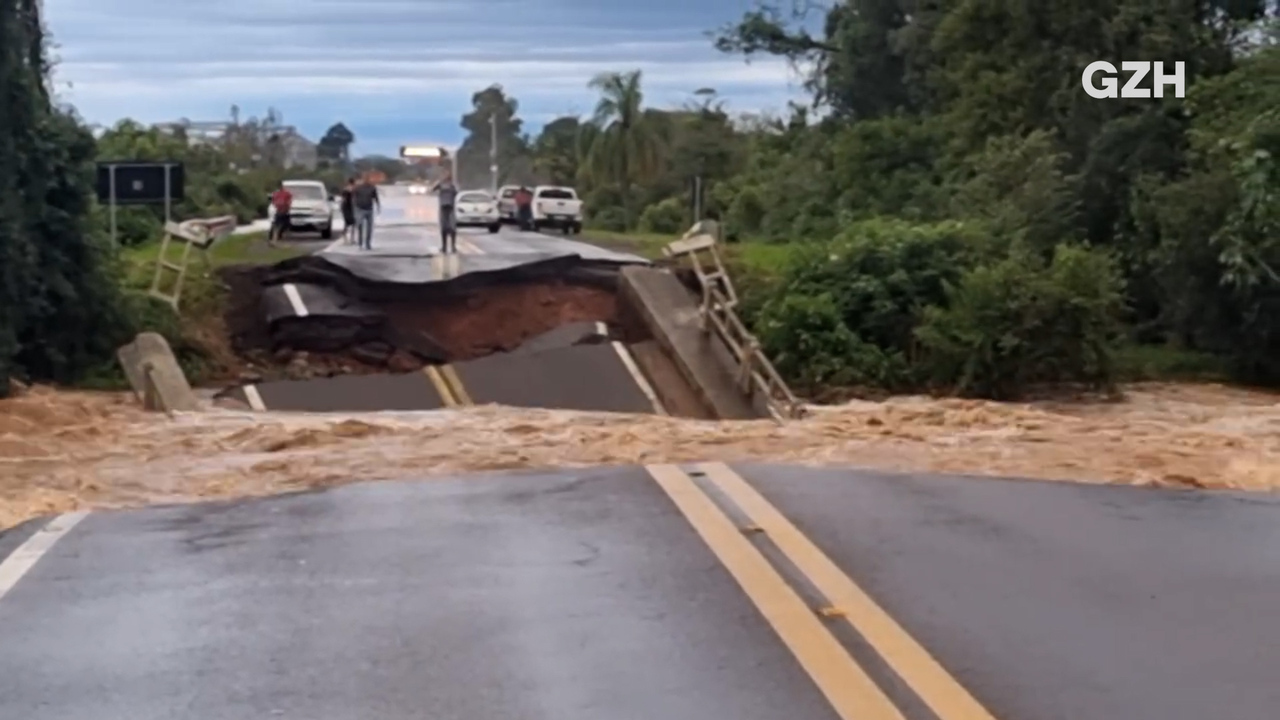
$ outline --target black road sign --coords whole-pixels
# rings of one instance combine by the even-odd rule
[[[166,202],[181,202],[185,196],[185,177],[183,164],[179,162],[109,161],[97,163],[97,195],[100,202],[120,205],[139,204],[162,204]]]

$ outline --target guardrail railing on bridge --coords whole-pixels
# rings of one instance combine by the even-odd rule
[[[219,240],[231,234],[237,226],[237,219],[234,215],[213,218],[188,220],[181,223],[166,222],[165,229],[149,294],[168,303],[177,311],[192,249],[199,249],[207,265],[206,251]],[[177,263],[169,259],[169,249],[173,237],[184,242],[183,250]],[[162,289],[165,270],[175,274],[171,289],[168,293]]]
[[[736,379],[741,390],[753,399],[762,398],[773,417],[778,420],[800,418],[806,414],[804,403],[798,400],[762,351],[758,339],[748,330],[736,311],[738,297],[719,253],[717,240],[701,223],[696,225],[681,239],[668,244],[663,253],[674,260],[688,259],[701,288],[700,325],[704,332],[713,332],[725,346],[734,362]]]

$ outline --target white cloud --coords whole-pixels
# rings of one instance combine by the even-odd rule
[[[339,116],[353,126],[378,125],[391,131],[396,122],[436,121],[436,132],[458,132],[439,123],[456,119],[469,108],[472,93],[499,82],[521,102],[522,114],[531,123],[572,110],[583,112],[595,103],[586,81],[601,71],[642,69],[649,103],[664,105],[682,101],[700,87],[715,87],[740,111],[782,107],[797,91],[798,80],[781,62],[746,62],[716,53],[704,31],[734,18],[747,0],[707,0],[716,10],[682,0],[650,0],[643,7],[631,2],[571,0],[229,0],[199,4],[167,0],[45,0],[46,20],[57,44],[57,89],[89,120],[108,124],[126,116],[149,122],[180,118],[211,119],[226,117],[233,103],[250,115],[274,106],[309,132]]]

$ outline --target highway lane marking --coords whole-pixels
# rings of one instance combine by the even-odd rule
[[[247,402],[252,410],[261,412],[267,409],[265,404],[255,384],[246,384],[242,389]]]
[[[474,404],[471,398],[455,368],[450,364],[440,365],[440,372],[443,378],[448,385],[459,405],[470,406]]]
[[[459,250],[466,254],[477,255],[481,255],[486,254],[484,250],[470,240],[459,236],[457,240]]]
[[[697,466],[778,548],[830,603],[841,617],[866,641],[921,699],[940,720],[995,720],[994,716],[983,706],[921,645],[790,521],[743,478],[723,463],[705,463]]]
[[[431,262],[433,273],[440,279],[445,280],[454,278],[461,274],[460,261],[458,255],[452,254],[445,255],[441,254],[431,255]]]
[[[90,513],[82,511],[60,515],[54,518],[20,545],[6,558],[0,562],[0,601],[4,598],[24,575],[63,537]]]
[[[296,316],[301,317],[307,317],[309,313],[295,284],[291,283],[287,283],[283,285],[283,290]]]
[[[448,408],[453,408],[457,407],[459,403],[451,391],[447,383],[442,376],[437,366],[428,365],[423,367],[422,371],[430,381],[441,398],[444,405]]]
[[[631,376],[641,391],[651,403],[656,414],[664,416],[669,414],[658,397],[654,389],[638,366],[628,348],[622,342],[612,340],[611,344],[627,371]],[[598,326],[603,327],[603,323],[597,323]],[[607,327],[603,332],[607,335]]]
[[[652,465],[645,468],[670,498],[717,558],[731,574],[810,677],[842,720],[906,720],[899,710],[763,555],[682,469],[672,465]]]

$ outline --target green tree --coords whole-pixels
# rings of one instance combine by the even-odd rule
[[[597,182],[607,182],[620,189],[624,197],[624,209],[628,227],[633,227],[639,215],[630,188],[653,178],[657,174],[661,148],[653,120],[645,115],[643,104],[642,73],[638,69],[624,73],[602,73],[591,80],[588,87],[600,93],[592,119],[597,131],[591,143],[585,163],[589,178]]]
[[[318,143],[317,150],[319,157],[330,162],[340,162],[346,167],[350,162],[350,148],[356,139],[354,133],[341,121],[331,126],[324,134]]]
[[[577,117],[560,117],[545,125],[532,144],[533,164],[534,172],[539,180],[550,184],[561,185],[571,185],[576,181],[580,167],[581,151],[579,145],[579,138],[583,126]]]
[[[458,181],[469,186],[488,187],[491,182],[490,166],[492,161],[493,137],[497,138],[496,159],[499,170],[497,181],[499,185],[511,182],[531,182],[532,164],[527,140],[522,133],[523,122],[518,116],[519,102],[515,99],[507,96],[501,86],[496,84],[472,95],[472,111],[463,116],[460,125],[468,133],[457,153]]]
[[[91,224],[94,144],[91,134],[72,116],[53,107],[47,91],[49,72],[38,0],[0,3],[0,91],[6,99],[0,109],[0,376],[69,382],[106,360],[130,329],[116,273],[112,246]],[[0,395],[8,391],[8,382],[0,382]]]

